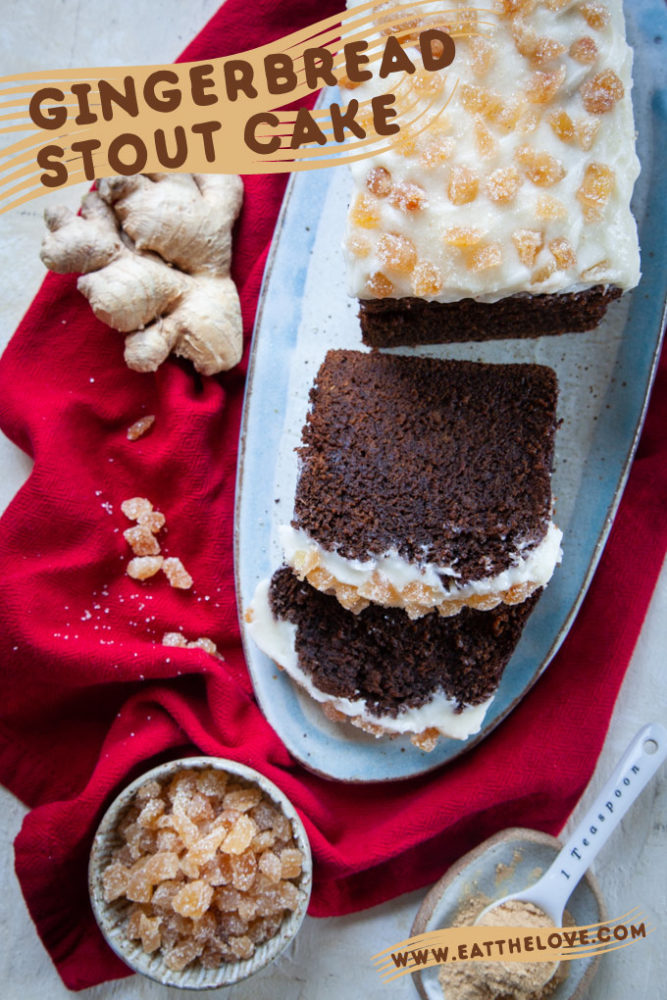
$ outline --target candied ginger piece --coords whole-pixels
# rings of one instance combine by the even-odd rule
[[[548,221],[567,218],[567,209],[563,202],[556,198],[548,195],[539,195],[536,207],[536,215],[540,220]]]
[[[244,813],[237,819],[232,828],[226,836],[221,846],[221,850],[225,853],[239,855],[246,851],[258,830],[257,826],[253,819]]]
[[[195,793],[198,774],[198,772],[192,769],[185,769],[175,774],[170,783],[167,790],[167,796],[171,802],[175,803],[178,800],[183,800],[188,798]]]
[[[153,505],[147,498],[135,497],[122,502],[121,507],[122,513],[130,520],[137,521],[141,515],[150,513],[153,509]]]
[[[391,173],[385,168],[381,166],[377,166],[370,169],[366,179],[366,186],[371,193],[377,197],[382,198],[387,196],[391,190],[392,186],[392,180]]]
[[[451,172],[448,185],[448,195],[449,199],[453,204],[458,205],[466,204],[472,202],[477,196],[479,185],[479,180],[476,174],[469,167],[463,166],[453,166]]]
[[[532,267],[535,263],[538,254],[544,244],[544,236],[542,232],[534,230],[524,229],[518,229],[512,235],[512,240],[518,254],[521,263],[528,267]]]
[[[159,917],[150,918],[145,913],[141,913],[139,920],[139,936],[141,940],[143,951],[150,954],[158,949],[161,944],[161,937],[160,926],[161,922]]]
[[[163,635],[161,642],[162,645],[173,647],[187,647],[187,640],[183,634],[179,632],[168,632]]]
[[[488,40],[480,36],[473,36],[469,41],[471,67],[476,76],[483,77],[490,70],[495,58],[495,46]]]
[[[410,79],[410,83],[416,92],[422,96],[429,97],[437,96],[443,89],[445,82],[442,75],[437,72],[430,72],[423,70],[417,70]]]
[[[262,798],[262,793],[260,789],[255,787],[249,787],[245,788],[239,788],[228,791],[224,798],[223,803],[224,808],[237,810],[240,812],[246,812],[258,805]]]
[[[534,284],[539,284],[544,282],[555,272],[556,268],[555,261],[549,260],[543,265],[535,270],[531,276],[531,282]]]
[[[461,83],[459,90],[459,99],[462,105],[467,111],[475,113],[483,113],[487,111],[491,102],[491,95],[485,89],[472,84]]]
[[[238,959],[245,960],[251,958],[255,950],[255,946],[252,940],[248,937],[244,935],[238,937],[230,936],[228,943],[231,951]]]
[[[272,828],[279,814],[278,809],[264,798],[252,809],[250,814],[256,823],[260,831],[268,830]]]
[[[533,61],[539,65],[544,65],[561,55],[565,52],[565,46],[556,40],[548,37],[541,37],[538,40],[532,56]]]
[[[181,867],[179,858],[177,854],[169,852],[157,852],[147,858],[140,870],[142,876],[149,880],[152,885],[168,880],[174,879],[179,872]]]
[[[430,728],[421,733],[413,734],[410,738],[412,744],[424,752],[431,752],[436,748],[440,735],[438,729]]]
[[[164,914],[172,912],[171,902],[174,896],[182,886],[182,881],[174,879],[164,881],[156,886],[151,900],[151,904],[153,911],[160,914]]]
[[[219,847],[226,835],[226,830],[223,828],[212,831],[198,840],[187,852],[181,862],[183,870],[189,878],[200,878],[200,870],[203,865],[214,858]]]
[[[293,837],[293,833],[291,821],[283,813],[279,812],[276,817],[273,824],[273,831],[277,839],[287,841]]]
[[[271,848],[275,845],[276,838],[272,830],[268,829],[257,834],[253,839],[249,848],[257,853]]]
[[[590,0],[590,2],[582,3],[579,9],[589,26],[595,30],[602,30],[609,23],[610,15],[607,6],[597,0]]]
[[[563,237],[553,238],[549,243],[549,248],[555,260],[559,270],[566,270],[576,265],[576,255],[569,241]]]
[[[125,894],[130,874],[127,868],[123,865],[117,862],[113,862],[103,871],[102,881],[104,898],[105,902],[110,903]]]
[[[455,149],[455,141],[453,137],[446,134],[449,128],[441,123],[434,125],[423,135],[418,138],[416,145],[421,166],[428,171],[434,169],[450,158]]]
[[[236,912],[243,897],[241,893],[238,889],[227,886],[216,890],[214,894],[214,903],[218,910],[224,913],[231,913]]]
[[[458,227],[451,227],[444,232],[444,242],[449,245],[459,247],[467,247],[472,246],[480,242],[484,234],[482,230],[471,227]]]
[[[209,768],[200,772],[197,779],[197,788],[203,794],[220,798],[224,797],[228,782],[228,775],[223,771]]]
[[[421,210],[426,203],[426,193],[424,189],[421,185],[410,182],[399,182],[393,186],[389,194],[388,201],[394,207],[405,213],[410,213]]]
[[[535,5],[535,0],[502,0],[502,6],[505,14],[509,16],[519,14],[530,13],[533,9]]]
[[[248,924],[256,915],[257,909],[257,903],[256,899],[250,896],[243,896],[240,900],[238,906],[238,913],[240,918]]]
[[[282,875],[281,859],[274,853],[270,851],[266,851],[260,856],[258,864],[259,870],[272,882],[280,882]]]
[[[186,813],[180,800],[175,800],[171,814],[161,817],[157,824],[160,826],[168,826],[176,830],[184,844],[190,849],[199,838],[199,831],[197,826]]]
[[[582,182],[576,193],[581,205],[584,218],[587,222],[598,221],[603,217],[604,211],[614,188],[615,180],[615,175],[613,170],[605,164],[592,162],[587,165]]]
[[[165,808],[165,804],[162,799],[152,798],[147,800],[138,817],[137,822],[140,826],[152,829],[157,826],[157,821],[164,812]]]
[[[600,127],[600,123],[599,119],[581,119],[576,122],[575,128],[577,140],[582,150],[587,151],[591,149],[597,136]]]
[[[614,71],[609,68],[596,74],[584,82],[580,88],[580,92],[582,97],[585,109],[590,113],[601,114],[611,111],[619,100],[623,98],[625,93],[623,83]]]
[[[346,241],[347,248],[352,255],[361,258],[367,257],[371,251],[371,244],[368,239],[358,234],[351,234]]]
[[[169,557],[164,560],[162,567],[171,587],[178,589],[190,589],[193,584],[193,579],[183,565],[182,561],[176,557]]]
[[[137,520],[139,525],[147,529],[154,534],[158,533],[165,524],[167,522],[164,514],[158,511],[153,510],[151,511],[140,514]]]
[[[580,277],[586,281],[601,281],[608,279],[611,266],[609,259],[604,259],[591,266],[581,271]]]
[[[139,556],[130,560],[126,568],[126,572],[131,578],[142,581],[151,578],[162,568],[164,560],[162,556]]]
[[[140,786],[135,795],[135,799],[137,803],[141,803],[149,799],[154,799],[160,797],[162,792],[162,786],[158,781],[151,779]],[[137,816],[139,811],[137,810]]]
[[[214,889],[203,880],[197,880],[187,883],[175,894],[172,900],[173,910],[185,917],[189,917],[196,920],[201,918],[208,909],[213,898]]]
[[[473,272],[478,272],[502,265],[502,246],[498,243],[492,242],[490,243],[482,243],[470,252],[468,259],[468,266]]]
[[[593,39],[588,36],[584,36],[573,41],[570,46],[569,53],[570,57],[575,61],[583,65],[590,65],[594,64],[598,57],[598,50],[597,45]]]
[[[155,421],[155,415],[147,415],[135,421],[131,426],[128,427],[126,434],[128,440],[135,441],[145,435],[151,428]]]
[[[153,884],[141,868],[137,871],[132,872],[129,876],[125,892],[126,898],[134,902],[143,903],[150,903],[153,892]]]
[[[217,645],[208,637],[200,637],[197,639],[187,643],[187,648],[200,648],[212,655],[217,655],[218,653]]]
[[[179,853],[184,849],[184,845],[180,837],[175,831],[167,829],[158,829],[156,836],[156,846],[157,850]]]
[[[253,885],[257,870],[257,860],[255,855],[250,849],[240,854],[235,854],[231,855],[232,880],[232,885],[236,888],[242,891],[248,891]]]
[[[163,948],[163,955],[166,966],[174,971],[180,971],[190,964],[201,955],[204,945],[200,942],[196,942],[191,938],[187,938],[172,947]]]
[[[127,529],[123,532],[123,536],[130,546],[134,554],[138,556],[152,556],[160,554],[160,545],[154,535],[148,528],[139,524],[135,526]]]
[[[474,127],[476,145],[480,155],[487,157],[492,155],[496,151],[497,145],[496,141],[481,120],[476,119]]]
[[[412,287],[415,295],[419,297],[424,297],[438,294],[441,290],[443,286],[443,278],[439,269],[434,265],[427,261],[418,261],[412,273]]]
[[[384,298],[391,297],[394,290],[394,284],[381,272],[375,272],[368,277],[366,284],[366,290],[373,296],[379,298]]]
[[[219,915],[218,924],[218,934],[224,938],[245,934],[248,929],[246,922],[242,920],[238,913],[225,913]]]
[[[376,199],[364,193],[359,193],[350,211],[350,218],[353,223],[364,229],[372,229],[378,227],[380,220],[380,213],[379,206]]]
[[[549,122],[553,131],[561,141],[568,143],[572,141],[575,137],[575,127],[573,122],[569,115],[563,110],[552,113],[549,118]]]
[[[562,163],[546,151],[538,151],[527,145],[522,145],[517,148],[515,155],[529,180],[537,186],[551,186],[560,181],[565,175],[565,170]]]
[[[513,199],[522,183],[522,179],[516,167],[512,166],[498,168],[492,172],[487,180],[486,189],[486,193],[491,200],[497,203],[507,203]]]
[[[292,848],[288,847],[283,849],[280,853],[281,875],[281,879],[289,879],[298,877],[302,873],[303,859],[302,852],[297,848]]]
[[[566,75],[566,68],[562,66],[553,71],[536,71],[529,80],[525,91],[528,101],[535,104],[544,104],[550,102],[555,96],[564,82]]]
[[[417,253],[415,245],[409,237],[388,232],[379,238],[377,247],[378,257],[387,268],[399,274],[410,274],[417,260]]]
[[[300,904],[303,898],[301,891],[290,881],[282,881],[279,887],[279,897],[284,908],[291,910],[296,910]]]

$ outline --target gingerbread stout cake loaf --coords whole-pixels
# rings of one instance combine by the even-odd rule
[[[293,522],[279,529],[285,560],[295,573],[323,592],[334,594],[345,608],[357,613],[370,603],[400,608],[414,619],[436,608],[443,616],[456,614],[465,606],[487,611],[501,603],[517,605],[548,582],[560,557],[561,533],[552,520],[551,471],[556,421],[557,382],[552,369],[532,364],[498,365],[341,350],[328,351],[310,394],[311,407],[303,431]]]
[[[394,91],[400,122],[407,121],[391,150],[352,164],[353,188],[346,243],[351,294],[359,299],[363,342],[378,346],[537,336],[592,329],[600,321],[609,302],[640,280],[636,225],[629,208],[638,168],[630,91],[632,54],[626,43],[622,0],[502,0],[478,11],[474,3],[451,2],[434,17],[429,6],[407,11],[400,37],[417,70],[381,80],[378,75],[349,92],[363,107],[374,95]],[[451,32],[457,49],[453,64],[440,72],[425,72],[416,44],[420,29],[436,25]],[[383,7],[379,3],[378,30],[382,33]]]
[[[538,595],[514,606],[501,605],[490,611],[467,609],[448,619],[433,612],[412,622],[402,610],[370,606],[356,616],[345,610],[334,597],[322,594],[284,567],[259,585],[246,616],[249,633],[260,648],[279,665],[324,708],[326,715],[338,721],[345,720],[377,736],[407,734],[420,749],[432,750],[441,735],[463,740],[479,730],[496,689]]]

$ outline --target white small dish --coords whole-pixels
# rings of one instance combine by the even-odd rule
[[[158,766],[146,772],[126,787],[109,806],[96,832],[89,860],[89,890],[92,908],[97,922],[109,946],[133,970],[164,985],[199,990],[235,984],[262,970],[281,953],[295,937],[305,916],[312,888],[312,859],[306,831],[293,805],[280,789],[259,772],[237,762],[215,757],[199,756],[179,759]],[[103,898],[102,873],[112,859],[112,852],[123,844],[117,829],[119,819],[130,804],[139,788],[151,779],[161,780],[171,778],[183,769],[204,769],[213,768],[242,778],[258,786],[291,821],[296,842],[304,857],[302,873],[297,884],[303,895],[300,905],[286,916],[277,934],[259,946],[250,959],[221,965],[214,969],[207,969],[196,962],[180,971],[170,970],[163,960],[159,950],[152,954],[145,953],[138,941],[129,940],[125,933],[126,912],[132,904],[123,898],[107,904]]]

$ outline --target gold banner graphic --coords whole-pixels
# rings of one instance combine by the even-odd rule
[[[0,78],[1,133],[8,137],[21,132],[22,137],[6,146],[0,155],[0,213],[14,208],[51,189],[108,176],[163,172],[268,173],[320,168],[347,163],[391,149],[400,135],[416,136],[436,122],[456,89],[455,73],[443,73],[455,59],[455,38],[494,30],[493,9],[453,10],[429,0],[414,0],[408,7],[375,0],[273,42],[232,56],[197,63],[35,72]],[[335,84],[341,86],[341,99],[314,110],[284,108],[293,101]],[[386,92],[361,101],[354,96],[359,85],[370,78],[372,69],[386,84]],[[428,88],[432,73],[444,78],[444,87]],[[437,99],[428,95],[437,88]]]
[[[372,957],[376,968],[385,982],[390,982],[407,974],[437,966],[470,962],[535,963],[547,962],[552,963],[604,954],[627,946],[647,937],[654,929],[647,926],[636,908],[616,920],[585,926],[560,927],[510,926],[456,926],[425,933],[398,943]]]

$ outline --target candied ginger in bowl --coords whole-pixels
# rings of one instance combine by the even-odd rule
[[[89,866],[90,895],[95,917],[110,946],[131,968],[166,985],[200,989],[235,983],[260,970],[281,952],[297,933],[308,906],[313,866],[305,830],[293,806],[279,789],[257,772],[236,762],[197,756],[158,766],[128,786],[109,807],[95,836]]]

